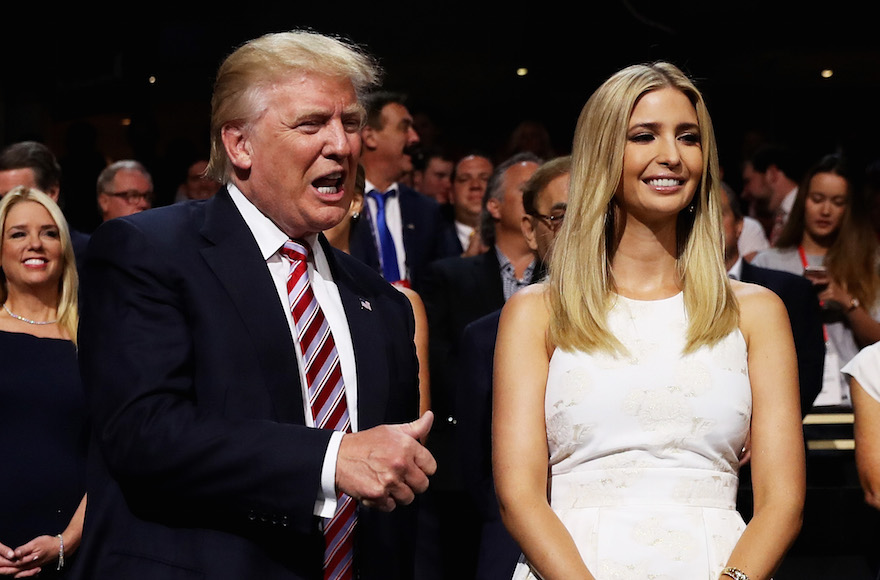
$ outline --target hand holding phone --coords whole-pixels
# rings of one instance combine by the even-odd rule
[[[827,271],[824,266],[807,266],[804,272],[804,276],[816,286],[817,291],[821,291],[828,285],[829,281]]]

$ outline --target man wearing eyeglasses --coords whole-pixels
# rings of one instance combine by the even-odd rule
[[[460,557],[455,561],[443,561],[432,564],[422,577],[431,580],[433,573],[468,577],[475,563],[478,522],[466,499],[455,439],[456,408],[455,395],[457,384],[461,334],[467,324],[503,306],[506,300],[520,288],[529,284],[540,275],[536,258],[523,236],[521,222],[524,215],[522,188],[543,161],[532,153],[520,153],[500,163],[490,177],[483,200],[482,237],[488,250],[473,256],[456,256],[435,261],[428,266],[421,292],[428,318],[431,403],[437,420],[427,444],[439,466],[425,499],[423,517],[436,522],[429,530],[437,529],[437,539],[422,533],[418,539],[439,554],[457,553]],[[443,565],[452,567],[444,571]]]
[[[544,263],[549,259],[551,245],[564,221],[568,199],[570,179],[570,156],[556,158],[545,163],[532,177],[523,188],[523,207],[526,215],[522,218],[522,230],[530,248],[537,254],[539,262]]]
[[[491,429],[493,357],[500,309],[467,325],[462,334],[460,345],[460,379],[457,384],[457,439],[465,488],[479,518],[479,540],[476,547],[477,562],[473,580],[485,580],[510,577],[521,551],[502,523],[494,490],[491,461]],[[549,260],[552,244],[564,220],[569,192],[571,160],[570,155],[546,161],[523,186],[523,208],[526,214],[522,219],[522,232],[540,262],[545,263]]]
[[[134,214],[151,208],[153,199],[153,181],[151,175],[143,164],[135,160],[121,160],[111,164],[102,171],[97,180],[97,202],[103,221]]]

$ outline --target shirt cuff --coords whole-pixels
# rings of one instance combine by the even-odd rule
[[[336,464],[339,450],[344,433],[340,431],[334,431],[328,445],[325,456],[321,474],[321,486],[315,504],[315,515],[322,518],[331,518],[335,513],[337,506],[337,496],[335,484]]]

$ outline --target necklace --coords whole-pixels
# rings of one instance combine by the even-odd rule
[[[46,325],[53,324],[58,322],[57,320],[41,321],[36,321],[23,317],[12,312],[7,306],[5,301],[2,306],[5,311],[12,317],[18,320],[34,325]]]

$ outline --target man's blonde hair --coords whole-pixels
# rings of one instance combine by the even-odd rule
[[[242,45],[225,59],[218,71],[211,102],[212,110],[210,138],[211,150],[207,175],[223,183],[228,183],[233,170],[222,141],[222,133],[224,126],[234,123],[246,124],[260,117],[266,111],[263,97],[267,90],[293,74],[304,72],[349,79],[359,99],[380,80],[380,69],[374,59],[358,47],[341,39],[309,31],[291,31],[264,35]]]

